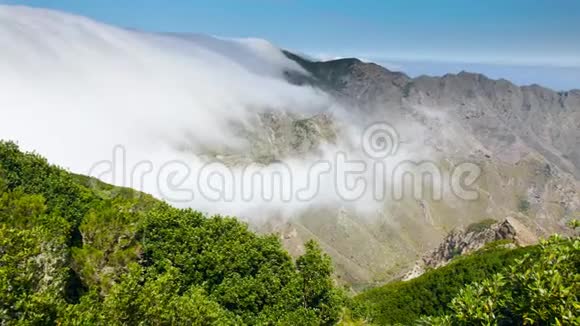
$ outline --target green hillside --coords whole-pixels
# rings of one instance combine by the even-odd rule
[[[356,318],[366,320],[372,324],[383,325],[403,324],[410,325],[419,323],[429,325],[580,325],[580,304],[577,297],[580,292],[580,242],[579,238],[564,238],[554,236],[536,246],[513,249],[502,248],[501,243],[491,243],[483,249],[470,255],[457,258],[447,266],[430,271],[415,279],[404,282],[396,282],[366,291],[354,298],[352,306],[352,315]]]
[[[185,324],[263,324],[312,325],[336,323],[342,310],[343,295],[333,286],[331,261],[313,241],[306,244],[306,253],[295,261],[284,251],[276,235],[259,236],[249,231],[246,225],[232,218],[217,216],[208,217],[196,211],[176,209],[147,195],[130,190],[113,187],[89,178],[72,174],[52,165],[36,154],[22,153],[14,143],[0,141],[0,324],[68,324],[81,325],[104,324],[131,325],[140,323],[146,325]]]
[[[513,250],[502,248],[492,248],[480,251],[468,256],[460,257],[448,265],[438,269],[430,271],[410,281],[399,281],[387,284],[383,286],[367,290],[356,297],[354,301],[362,307],[366,307],[367,311],[360,311],[369,319],[379,324],[389,324],[398,323],[409,324],[423,316],[439,316],[449,312],[448,305],[464,286],[473,282],[482,280],[502,270],[516,259],[528,253],[537,254],[537,247],[527,247]]]
[[[0,141],[0,325],[307,325],[414,324],[418,322],[431,325],[516,325],[580,324],[578,296],[580,292],[580,239],[555,236],[533,247],[506,249],[503,242],[492,243],[479,252],[457,258],[450,264],[407,282],[397,282],[369,290],[349,300],[334,284],[331,260],[314,241],[306,243],[306,253],[294,260],[283,248],[277,235],[256,235],[234,218],[215,216],[209,217],[190,209],[176,209],[143,193],[111,186],[87,177],[73,174],[52,165],[36,154],[22,153],[14,143]]]

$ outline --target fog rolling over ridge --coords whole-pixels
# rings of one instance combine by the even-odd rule
[[[43,10],[3,6],[0,11],[2,54],[2,107],[11,114],[12,123],[3,126],[3,136],[17,136],[27,148],[39,144],[39,151],[48,150],[57,152],[47,154],[76,170],[85,168],[69,154],[70,146],[80,151],[82,143],[87,152],[73,156],[94,158],[103,157],[102,149],[110,150],[112,144],[129,142],[150,148],[158,145],[150,142],[181,139],[186,131],[197,145],[215,145],[235,143],[224,126],[231,120],[244,121],[259,108],[268,107],[272,109],[322,107],[329,105],[326,99],[308,88],[292,87],[281,79],[283,69],[299,69],[297,65],[287,59],[276,49],[262,40],[219,40],[208,37],[191,40],[129,31],[100,24],[84,18]],[[227,52],[210,45],[224,43]],[[25,125],[29,132],[20,131]],[[33,140],[45,143],[32,144]],[[55,141],[64,142],[57,146]]]
[[[190,207],[211,213],[232,214],[249,220],[263,232],[277,231],[292,254],[300,253],[303,241],[315,237],[333,257],[339,277],[354,284],[395,278],[423,252],[437,244],[451,228],[489,218],[502,219],[512,215],[535,233],[546,234],[563,226],[566,219],[579,209],[580,133],[580,91],[556,92],[536,85],[519,87],[505,80],[492,80],[482,75],[464,72],[437,77],[422,76],[415,78],[355,59],[314,62],[281,50],[261,39],[224,39],[201,35],[157,34],[122,29],[64,13],[22,7],[0,6],[0,106],[3,118],[0,122],[0,139],[17,141],[25,150],[34,150],[75,173],[92,173],[110,183],[137,188],[169,200],[173,205]],[[277,173],[291,171],[292,192],[312,182],[311,168],[321,162],[334,162],[339,154],[363,164],[365,170],[358,179],[371,186],[381,185],[396,193],[404,189],[410,190],[403,198],[375,198],[370,190],[352,202],[336,193],[338,177],[330,172],[320,178],[314,195],[308,201],[295,197],[264,200],[262,191],[239,181],[246,171]],[[433,167],[439,176],[431,180],[424,194],[416,197],[401,178],[377,177],[370,168],[378,161],[385,162],[391,170],[408,162],[411,171]],[[196,187],[194,177],[198,171],[225,176],[222,183],[202,185],[205,190],[226,189],[216,200],[177,189],[180,182]],[[449,179],[463,163],[478,167],[478,174],[467,187],[478,195],[473,198],[458,196]],[[387,138],[367,135],[378,147],[391,146],[392,151],[376,159],[363,150],[367,126],[388,121]],[[145,178],[132,179],[135,166],[148,173]],[[434,198],[433,192],[441,187],[442,198]],[[174,170],[162,173],[169,164]]]
[[[79,173],[88,173],[95,163],[112,159],[115,146],[120,145],[125,149],[127,171],[125,179],[113,179],[110,173],[102,179],[120,185],[141,188],[141,184],[127,183],[133,166],[144,160],[151,161],[155,170],[145,178],[142,190],[170,200],[174,194],[160,194],[156,172],[165,164],[176,160],[186,163],[192,171],[200,168],[205,154],[224,152],[243,152],[251,145],[238,131],[251,131],[259,121],[259,112],[281,112],[296,119],[322,112],[332,113],[339,110],[338,105],[326,94],[309,86],[294,86],[285,80],[284,71],[307,74],[298,64],[285,57],[281,51],[265,41],[256,39],[222,39],[200,35],[149,34],[112,27],[84,18],[46,10],[1,6],[0,11],[0,46],[3,50],[0,65],[0,86],[4,92],[0,99],[4,117],[0,123],[0,138],[18,141],[26,150],[34,150],[46,156],[52,161]],[[234,214],[248,217],[259,212],[251,209],[261,201],[209,202],[199,195],[194,203],[176,195],[180,201],[176,205],[188,205],[214,213]],[[289,162],[297,177],[307,165],[296,159]],[[280,208],[280,203],[270,202],[274,209]]]

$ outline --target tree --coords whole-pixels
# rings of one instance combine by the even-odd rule
[[[304,308],[310,308],[314,309],[323,324],[328,325],[336,323],[340,317],[341,309],[342,294],[334,287],[334,282],[332,278],[333,268],[331,260],[329,256],[323,252],[317,242],[310,240],[305,245],[305,253],[297,259],[296,266],[300,273],[302,284],[302,303]]]
[[[4,192],[0,194],[0,324],[20,323],[26,321],[30,323],[38,323],[54,321],[56,317],[59,306],[64,303],[62,296],[66,274],[66,235],[68,231],[68,224],[64,219],[45,214],[44,197],[37,195],[26,195],[19,189],[7,192],[4,187]]]
[[[86,295],[78,305],[70,305],[59,321],[66,325],[79,325],[86,324],[109,325],[228,325],[240,323],[235,315],[225,310],[217,303],[208,298],[204,290],[198,287],[191,287],[183,292],[182,277],[176,268],[167,265],[167,271],[160,275],[156,275],[154,271],[145,269],[133,262],[129,267],[128,273],[124,274],[121,280],[112,287],[109,294],[103,298],[96,293]]]

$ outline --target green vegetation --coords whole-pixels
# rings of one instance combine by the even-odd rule
[[[469,225],[466,229],[467,234],[468,233],[473,232],[481,232],[486,230],[490,228],[493,224],[497,223],[497,221],[493,219],[486,219],[479,222],[473,223]]]
[[[537,246],[513,249],[505,248],[509,241],[497,241],[470,255],[456,257],[452,263],[407,282],[396,282],[367,291],[354,298],[347,298],[334,285],[332,263],[316,242],[305,243],[305,253],[294,261],[283,248],[275,235],[256,235],[236,219],[218,216],[208,217],[196,211],[176,209],[145,194],[104,184],[90,178],[72,174],[49,164],[38,155],[21,153],[14,143],[0,142],[0,325],[32,324],[95,325],[182,325],[331,325],[339,323],[346,325],[416,323],[439,325],[549,324],[580,325],[578,294],[580,290],[580,241],[576,238],[553,237]],[[468,228],[483,231],[493,221],[483,221]],[[578,228],[578,221],[572,221],[569,226]]]
[[[530,203],[529,201],[525,199],[521,199],[519,202],[518,206],[518,210],[523,213],[527,213],[529,211],[530,207]]]
[[[403,96],[407,98],[408,97],[410,96],[412,88],[414,87],[414,83],[415,82],[411,81],[405,84],[403,88]]]
[[[203,324],[243,324],[330,325],[339,321],[344,299],[342,292],[333,286],[331,261],[315,242],[306,243],[306,253],[294,261],[282,248],[277,236],[259,236],[249,231],[246,225],[232,218],[218,216],[207,217],[196,211],[176,209],[147,195],[106,185],[86,177],[71,174],[48,163],[38,155],[21,153],[14,143],[0,142],[0,324],[128,325]]]
[[[451,312],[443,317],[429,318],[423,318],[424,323],[432,325],[579,325],[580,321],[578,296],[580,292],[580,242],[579,238],[567,239],[558,236],[554,236],[539,245],[539,255],[526,255],[517,261],[504,272],[496,274],[482,281],[469,285],[460,291],[459,295],[453,299],[450,305]]]
[[[479,251],[467,256],[458,257],[451,263],[444,267],[430,271],[417,278],[407,281],[399,281],[366,291],[354,298],[353,314],[358,318],[365,319],[377,324],[383,325],[399,323],[411,324],[422,316],[441,316],[451,311],[448,305],[464,286],[473,282],[482,280],[502,270],[506,265],[511,263],[527,254],[537,255],[537,247],[520,248],[512,250],[496,246],[490,246],[489,250]]]

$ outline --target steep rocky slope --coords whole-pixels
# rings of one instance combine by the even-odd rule
[[[356,109],[369,114],[380,113],[411,115],[420,114],[421,108],[427,108],[448,114],[448,118],[455,120],[465,128],[489,150],[497,154],[501,154],[501,158],[511,162],[521,157],[522,146],[534,149],[565,171],[577,175],[580,171],[580,97],[580,89],[563,92],[558,92],[536,85],[519,87],[506,80],[492,80],[481,74],[462,72],[458,74],[449,74],[441,77],[421,76],[413,79],[400,72],[393,72],[373,63],[365,63],[357,59],[344,59],[326,62],[310,62],[288,53],[289,57],[295,60],[313,75],[307,82],[329,91],[354,105]],[[514,155],[510,155],[510,150],[516,150]]]
[[[481,249],[488,244],[497,241],[506,240],[505,245],[509,247],[530,245],[537,242],[537,237],[531,231],[515,218],[509,217],[505,220],[500,222],[491,219],[472,224],[465,228],[459,228],[455,229],[449,233],[438,247],[418,260],[412,270],[403,276],[403,280],[409,280],[417,277],[423,274],[426,270],[438,268],[446,265],[455,257],[469,254]]]
[[[564,229],[565,220],[575,215],[580,207],[579,183],[580,169],[580,91],[556,92],[536,85],[519,87],[505,80],[492,80],[482,75],[464,72],[437,77],[422,76],[414,79],[398,72],[392,72],[378,65],[354,59],[344,59],[326,62],[311,62],[290,53],[285,53],[308,71],[309,76],[289,71],[286,76],[292,83],[313,85],[339,99],[355,117],[368,122],[384,120],[396,126],[419,125],[424,131],[415,135],[413,141],[425,144],[434,155],[430,157],[444,170],[460,162],[472,162],[481,167],[482,173],[475,185],[480,197],[475,201],[466,201],[449,198],[439,200],[405,198],[397,201],[385,201],[383,209],[367,217],[341,207],[329,207],[313,209],[290,221],[271,222],[262,229],[277,231],[291,252],[301,253],[300,243],[309,238],[317,238],[333,256],[341,278],[352,284],[384,281],[400,276],[401,271],[412,267],[414,261],[439,243],[450,230],[486,219],[504,220],[508,215],[517,218],[533,235],[541,236]],[[318,121],[323,126],[328,126],[331,120]]]

